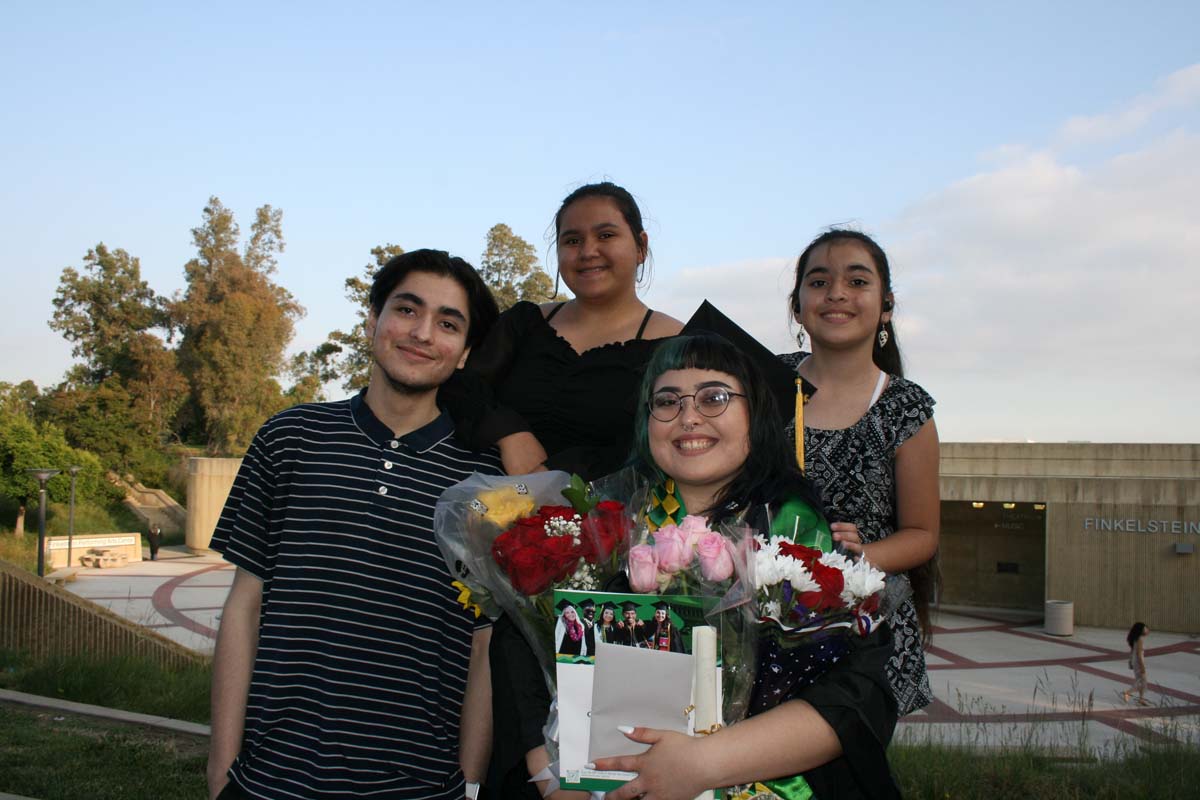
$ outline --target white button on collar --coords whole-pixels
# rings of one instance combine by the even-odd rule
[[[391,440],[389,444],[392,449],[396,449],[400,446],[398,440]]]

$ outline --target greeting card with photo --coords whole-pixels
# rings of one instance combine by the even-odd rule
[[[706,612],[715,605],[715,598],[707,597],[555,591],[555,602],[559,617],[556,634],[560,772],[564,788],[603,791],[616,788],[634,777],[631,773],[589,771],[585,765],[599,757],[643,752],[647,746],[630,741],[617,730],[618,725],[644,726],[692,733],[697,702],[694,687],[698,685],[716,696],[708,698],[707,707],[720,707],[719,673],[713,647],[702,647],[708,663],[698,671],[708,673],[697,680],[697,665],[692,653],[699,628],[709,637],[713,636],[705,621]]]

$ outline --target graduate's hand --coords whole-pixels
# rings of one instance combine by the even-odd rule
[[[830,524],[833,540],[842,544],[845,551],[850,554],[863,555],[863,546],[857,525],[850,522],[835,522]]]
[[[647,800],[692,800],[708,788],[695,750],[698,740],[680,733],[658,729],[638,727],[628,732],[621,730],[630,740],[651,745],[651,749],[639,755],[604,758],[595,760],[595,768],[599,770],[617,770],[637,773],[638,777],[606,795],[607,800],[631,800],[638,797]]]

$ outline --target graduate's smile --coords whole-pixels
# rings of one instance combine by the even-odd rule
[[[685,456],[702,454],[716,445],[720,440],[714,437],[699,435],[686,435],[675,440],[673,445]]]

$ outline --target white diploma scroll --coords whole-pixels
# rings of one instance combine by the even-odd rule
[[[715,628],[708,626],[697,626],[692,629],[693,673],[694,735],[702,735],[700,731],[710,731],[718,721],[718,697],[716,652],[717,636]],[[698,796],[696,800],[712,800],[715,796],[713,791],[707,790]]]

